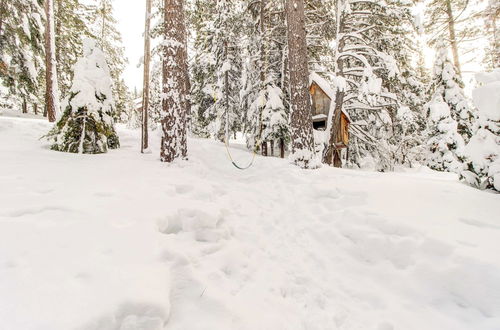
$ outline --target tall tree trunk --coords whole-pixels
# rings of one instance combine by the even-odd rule
[[[287,29],[289,53],[289,64],[291,107],[292,152],[291,156],[295,164],[303,168],[310,168],[316,166],[312,164],[314,157],[314,146],[310,96],[308,87],[309,81],[307,50],[305,24],[304,0],[286,0]]]
[[[145,19],[144,46],[144,64],[143,87],[142,110],[142,127],[141,152],[143,153],[147,149],[149,144],[148,137],[148,119],[149,105],[150,83],[150,58],[151,54],[150,49],[150,33],[151,11],[151,0],[146,0],[146,15]]]
[[[184,0],[164,0],[165,35],[164,48],[163,73],[163,92],[165,96],[162,103],[163,111],[165,115],[161,122],[163,133],[161,145],[161,161],[166,162],[171,162],[178,158],[187,159],[187,115],[189,111],[189,102],[188,98],[189,90],[189,81],[187,61],[187,51],[186,30],[184,14]]]
[[[456,38],[455,25],[455,21],[451,5],[451,0],[446,0],[446,13],[448,17],[448,27],[450,39],[450,43],[452,51],[453,56],[454,64],[457,70],[458,75],[462,76],[461,75],[461,68],[459,59],[458,46],[458,42]]]
[[[260,55],[260,78],[261,90],[264,90],[265,86],[265,82],[267,73],[267,63],[265,42],[266,34],[266,28],[265,24],[266,14],[266,0],[261,0],[260,15],[260,32],[261,36]],[[260,127],[258,139],[261,141],[261,151],[263,157],[268,155],[267,141],[262,140],[262,132],[266,127],[262,123],[262,113],[264,110],[264,104],[261,104],[260,112],[259,117]]]
[[[49,122],[55,122],[56,120],[58,104],[57,75],[56,77],[57,71],[55,57],[54,23],[53,8],[53,0],[45,0],[46,26],[45,36],[46,66],[46,85],[45,100],[48,117]]]
[[[332,121],[329,125],[330,129],[329,134],[328,144],[323,155],[323,163],[336,167],[342,167],[341,161],[340,152],[336,145],[341,139],[340,125],[345,93],[344,89],[341,90],[337,89],[335,99],[334,114],[333,112]],[[343,14],[344,0],[338,0],[336,3],[336,8],[337,12],[336,17],[337,24],[336,29],[337,40],[336,41],[336,55],[337,59],[336,64],[336,71],[335,73],[337,77],[344,77],[343,66],[343,59],[338,55],[343,52],[345,45],[345,38],[343,37],[345,28],[345,23]]]
[[[25,99],[23,99],[22,104],[22,113],[26,114],[28,112],[27,109],[27,103]]]
[[[0,49],[4,48],[3,47],[3,34],[4,36],[3,27],[4,15],[6,11],[5,8],[5,0],[0,0]]]

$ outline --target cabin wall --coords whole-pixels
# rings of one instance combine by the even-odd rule
[[[317,84],[313,83],[310,88],[310,92],[312,101],[312,116],[323,114],[327,116],[329,112],[331,103],[331,99],[327,95],[327,94],[322,91]]]

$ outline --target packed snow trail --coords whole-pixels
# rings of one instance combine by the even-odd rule
[[[169,165],[159,162],[157,150],[145,155],[139,153],[140,131],[119,130],[122,148],[104,155],[80,155],[52,152],[40,138],[50,127],[43,120],[0,117],[0,330],[87,330],[232,329],[453,330],[499,330],[500,319],[500,195],[476,190],[458,182],[455,176],[422,169],[408,173],[379,173],[327,168],[312,171],[302,170],[279,159],[258,157],[255,166],[246,171],[236,170],[226,158],[223,144],[197,139],[189,140],[190,160]],[[245,160],[250,153],[233,147],[235,158]]]

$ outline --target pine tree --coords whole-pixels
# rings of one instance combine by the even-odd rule
[[[341,166],[341,155],[335,144],[340,140],[340,117],[342,111],[347,112],[354,122],[350,128],[352,146],[349,150],[349,158],[351,162],[359,166],[364,158],[374,158],[382,170],[390,167],[391,162],[390,155],[387,151],[390,147],[386,138],[391,121],[389,109],[397,104],[397,96],[388,90],[390,85],[387,80],[395,78],[399,70],[395,60],[382,45],[381,40],[386,38],[387,27],[382,19],[386,14],[378,2],[350,0],[337,0],[334,7],[336,15],[334,61],[333,71],[334,75],[333,79],[336,90],[334,111],[330,111],[327,126],[327,133],[323,157],[323,162],[335,166]]]
[[[304,0],[287,0],[286,5],[286,12],[288,31],[289,65],[291,104],[291,118],[292,148],[291,159],[297,165],[303,168],[314,168],[318,166],[315,158],[311,112],[311,102],[309,92],[309,76],[305,25]]]
[[[199,1],[194,3],[193,22],[196,30],[195,51],[195,60],[191,71],[193,78],[193,98],[195,106],[193,110],[193,129],[198,136],[211,136],[221,141],[225,139],[227,122],[227,132],[235,132],[241,128],[239,109],[239,100],[241,65],[240,48],[237,43],[240,31],[238,21],[241,9],[237,1],[231,0],[218,0],[209,2]]]
[[[115,149],[119,147],[119,140],[115,130],[112,116],[114,104],[112,92],[112,85],[110,71],[103,52],[97,48],[95,40],[85,39],[83,43],[83,57],[78,60],[74,66],[73,81],[69,96],[64,104],[65,108],[61,118],[47,136],[52,143],[51,149],[64,152],[94,154],[105,153],[109,149]]]
[[[98,2],[95,5],[89,6],[89,19],[94,23],[91,29],[92,35],[96,38],[98,46],[102,49],[106,56],[110,70],[113,83],[113,93],[116,97],[116,108],[113,117],[117,120],[121,118],[122,112],[126,111],[126,106],[130,101],[130,94],[121,77],[127,63],[124,53],[121,36],[116,27],[117,22],[113,15],[113,0],[95,0]]]
[[[418,39],[418,26],[415,26],[411,3],[399,0],[386,0],[384,6],[379,7],[376,14],[372,16],[372,23],[378,27],[368,32],[376,50],[390,56],[389,61],[393,61],[390,65],[388,70],[382,70],[378,73],[382,81],[382,87],[388,92],[394,95],[396,101],[385,107],[391,121],[386,121],[377,137],[380,144],[387,147],[380,152],[387,154],[389,170],[399,164],[411,165],[420,159],[421,146],[424,142],[425,116],[423,109],[425,104],[428,100],[425,84],[428,78],[428,74],[423,63],[422,50],[422,44],[414,42]]]
[[[161,122],[163,133],[161,144],[161,160],[164,162],[171,162],[178,158],[187,159],[187,116],[190,111],[189,99],[188,98],[190,88],[187,58],[187,49],[186,28],[184,14],[184,0],[165,0],[164,5],[165,14],[164,17],[164,29],[165,37],[163,43],[163,91],[164,95],[163,102],[163,111],[164,117]]]
[[[478,128],[470,140],[465,149],[465,153],[467,158],[466,169],[461,176],[466,182],[476,187],[483,189],[494,189],[500,192],[500,99],[498,91],[500,88],[500,68],[488,73],[477,74],[476,79],[483,85],[473,91],[473,100],[479,111]]]
[[[192,80],[192,86],[191,95],[193,103],[191,117],[191,130],[196,136],[208,138],[212,135],[210,127],[215,121],[214,115],[207,110],[212,108],[216,99],[215,95],[216,73],[215,58],[211,52],[215,31],[214,22],[216,1],[196,0],[193,5],[190,17],[191,25],[193,27],[195,35],[194,44],[194,59],[190,68]]]
[[[9,89],[9,103],[16,107],[22,107],[23,112],[27,112],[28,104],[32,104],[35,109],[42,103],[42,84],[39,78],[40,73],[44,66],[44,43],[43,34],[44,28],[44,10],[43,1],[39,0],[22,1],[18,0],[1,0],[0,5],[0,83]]]
[[[88,10],[87,6],[81,3],[80,0],[55,0],[54,4],[55,32],[56,60],[58,64],[57,68],[59,88],[62,100],[66,97],[71,87],[72,77],[72,69],[76,61],[81,55],[83,51],[82,37],[93,37],[89,27]]]
[[[270,146],[270,153],[273,154],[275,145],[280,148],[280,156],[284,158],[284,150],[290,139],[289,108],[287,100],[286,81],[286,61],[287,57],[286,46],[286,24],[283,5],[281,1],[266,0],[259,2],[249,2],[251,16],[248,18],[251,28],[246,31],[248,39],[244,46],[246,59],[242,84],[244,88],[241,98],[242,109],[247,110],[245,126],[247,134],[247,145],[252,149],[262,148],[262,155],[268,155]]]
[[[486,8],[482,14],[483,18],[485,22],[486,34],[488,38],[489,44],[486,50],[486,55],[484,61],[487,68],[492,69],[500,67],[500,28],[497,26],[500,15],[500,2],[495,0],[489,0]]]
[[[457,125],[456,121],[452,119],[449,106],[442,98],[440,94],[435,94],[433,99],[426,105],[428,121],[428,139],[426,147],[428,151],[427,156],[427,165],[434,170],[460,173],[462,169],[463,154],[464,142],[461,136],[457,132]]]
[[[431,85],[431,90],[434,95],[439,94],[443,100],[447,103],[450,108],[452,117],[458,124],[458,132],[467,144],[472,134],[475,117],[475,114],[469,101],[465,96],[463,90],[463,83],[460,77],[456,72],[454,65],[450,61],[447,55],[448,51],[442,44],[441,47],[437,49],[436,59],[434,65],[434,70]]]
[[[473,7],[474,2],[469,0],[433,0],[426,5],[426,15],[427,17],[425,27],[430,38],[430,42],[431,46],[435,46],[442,42],[445,42],[445,46],[452,50],[453,62],[459,76],[461,76],[461,69],[460,50],[466,43],[474,40],[480,32],[475,22],[476,13]]]

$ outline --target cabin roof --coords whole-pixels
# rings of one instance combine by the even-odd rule
[[[310,74],[309,85],[310,86],[314,83],[316,83],[328,97],[332,100],[334,100],[335,96],[335,90],[328,81],[315,72],[311,72]],[[352,121],[348,113],[344,110],[342,110],[342,113],[346,116],[350,123]],[[333,104],[332,102],[332,106],[333,108]]]

